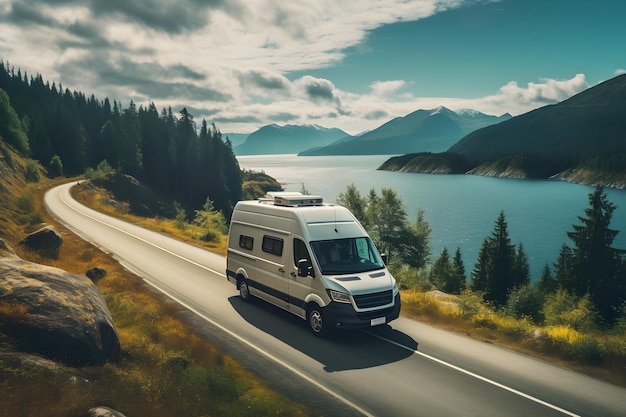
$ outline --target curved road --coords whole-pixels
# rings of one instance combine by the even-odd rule
[[[55,218],[82,237],[115,256],[121,263],[188,309],[190,318],[202,333],[209,334],[232,355],[270,382],[273,387],[304,404],[322,410],[328,415],[355,416],[478,416],[482,417],[571,416],[623,417],[626,413],[626,389],[613,385],[501,348],[431,327],[402,317],[387,326],[363,332],[347,332],[329,340],[315,338],[300,319],[259,301],[248,304],[240,301],[236,290],[225,278],[225,259],[220,256],[91,210],[72,199],[69,193],[72,183],[51,189],[45,196],[46,207]]]

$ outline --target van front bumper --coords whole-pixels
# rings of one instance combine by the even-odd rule
[[[399,317],[401,307],[400,294],[397,294],[394,299],[394,305],[388,308],[378,310],[359,313],[354,310],[351,304],[332,302],[324,308],[325,319],[333,328],[342,329],[354,329],[371,327],[391,322]]]

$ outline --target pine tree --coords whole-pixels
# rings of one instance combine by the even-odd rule
[[[491,291],[491,278],[492,262],[490,244],[490,240],[486,238],[483,242],[479,251],[477,260],[472,271],[469,286],[470,290],[488,295]]]
[[[609,201],[602,187],[598,186],[593,193],[589,194],[590,207],[585,210],[585,217],[579,216],[581,224],[573,226],[574,230],[567,233],[575,247],[571,250],[562,249],[559,259],[557,274],[557,281],[567,290],[580,297],[589,292],[592,301],[597,309],[600,317],[607,324],[611,324],[615,321],[619,314],[618,310],[626,300],[626,279],[622,265],[624,251],[611,247],[618,231],[609,228],[615,205]]]
[[[499,306],[505,303],[509,292],[514,286],[515,245],[512,245],[508,234],[508,226],[503,212],[501,211],[496,223],[492,237],[493,258],[492,292],[489,298]]]
[[[516,251],[511,284],[512,287],[520,287],[530,283],[530,271],[527,257],[523,248],[523,244],[519,243]]]
[[[537,285],[537,290],[543,295],[551,294],[557,290],[558,286],[556,279],[552,275],[549,265],[546,263],[544,266],[541,277]]]
[[[471,289],[483,292],[485,300],[494,302],[497,306],[502,305],[506,302],[508,294],[515,286],[518,279],[516,275],[516,257],[515,246],[512,245],[508,233],[508,225],[503,211],[500,214],[495,224],[493,233],[490,237],[486,238],[480,250],[478,260],[472,273]],[[519,273],[523,274],[524,266],[520,263]],[[524,260],[523,250],[520,254],[520,261]],[[528,268],[526,261],[526,268]]]
[[[433,264],[430,275],[431,282],[440,290],[450,294],[460,294],[461,291],[465,289],[465,273],[463,263],[461,259],[460,252],[458,248],[453,259],[450,258],[448,249],[444,247],[436,261]]]
[[[430,273],[430,281],[440,290],[447,293],[451,293],[451,278],[453,271],[453,265],[447,247],[444,247],[441,251],[438,257],[433,264]]]
[[[461,252],[459,247],[457,247],[453,261],[453,267],[454,267],[452,280],[453,284],[454,293],[460,294],[464,290],[466,289],[466,278],[464,262],[463,263]]]

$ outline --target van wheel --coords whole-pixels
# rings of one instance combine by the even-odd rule
[[[309,307],[307,314],[307,319],[309,327],[312,333],[318,336],[324,336],[328,333],[327,329],[327,325],[325,321],[323,311],[317,304],[313,304],[313,305]]]
[[[239,290],[240,296],[242,300],[248,302],[250,299],[250,294],[248,285],[245,279],[241,279],[239,285]]]

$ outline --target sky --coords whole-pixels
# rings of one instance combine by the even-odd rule
[[[626,73],[626,0],[174,0],[0,0],[0,61],[69,90],[118,101],[122,106],[155,104],[159,110],[171,106],[174,112],[186,107],[198,122],[204,119],[224,133],[250,133],[268,124],[313,124],[357,134],[414,111],[444,106],[454,110],[471,109],[498,116],[508,112],[515,116],[549,104],[556,103],[610,78]]]

